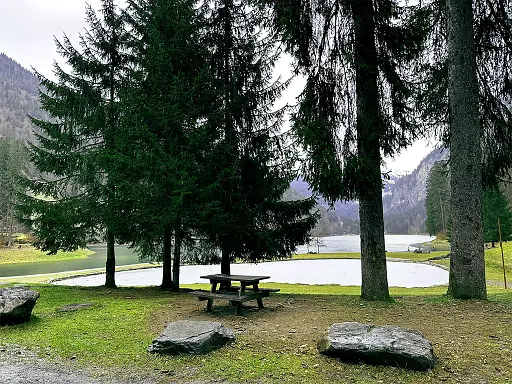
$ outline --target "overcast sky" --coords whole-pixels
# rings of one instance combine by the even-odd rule
[[[65,32],[72,41],[76,42],[79,33],[83,31],[86,0],[0,0],[0,51],[12,58],[28,69],[32,67],[45,76],[51,76],[53,60],[59,60],[53,40],[55,35],[60,40]],[[415,144],[405,151],[393,161],[387,161],[387,169],[393,172],[411,172],[435,145],[426,141],[422,141]],[[297,79],[284,96],[284,103],[294,103],[296,95],[300,90],[303,82]],[[88,0],[87,3],[98,9],[101,0]],[[287,66],[283,66],[278,70],[286,76]],[[125,4],[123,0],[118,0],[117,5]]]

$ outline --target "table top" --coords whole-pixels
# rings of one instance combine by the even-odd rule
[[[269,276],[257,276],[239,275],[217,274],[212,274],[214,275],[210,275],[200,276],[200,278],[209,279],[215,281],[239,281],[244,283],[251,282],[257,282],[264,279],[268,279],[271,277]]]

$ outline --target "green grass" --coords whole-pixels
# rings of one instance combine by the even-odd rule
[[[45,284],[57,279],[72,277],[84,276],[97,274],[101,274],[105,272],[105,268],[94,268],[96,269],[91,269],[75,271],[70,271],[45,274],[32,275],[9,277],[0,277],[0,284],[18,283],[25,284]],[[136,264],[116,267],[116,271],[121,271],[138,269],[151,268],[157,266],[157,264],[147,263],[142,263]]]
[[[235,316],[233,308],[221,301],[215,301],[212,314],[204,311],[205,304],[190,295],[163,292],[157,288],[127,288],[112,290],[101,288],[80,288],[40,285],[32,286],[41,293],[30,323],[0,329],[0,345],[21,345],[48,359],[64,360],[83,367],[99,366],[115,375],[123,374],[150,377],[155,375],[164,382],[289,383],[417,383],[505,383],[512,375],[510,360],[512,340],[512,294],[499,287],[490,287],[489,301],[459,301],[444,297],[445,287],[422,289],[391,288],[393,303],[366,302],[359,299],[359,287],[311,286],[288,284],[264,284],[270,287],[279,287],[282,292],[265,299],[265,308],[259,311],[253,302],[244,308],[242,316]],[[315,344],[331,323],[353,321],[378,324],[392,324],[420,330],[432,341],[439,362],[434,370],[424,373],[389,367],[348,364],[318,355]],[[237,332],[236,342],[206,356],[161,357],[147,353],[146,348],[168,322],[180,319],[220,321]],[[93,307],[63,314],[56,310],[63,304],[91,302]]]
[[[485,250],[486,276],[487,280],[503,282],[503,270],[502,263],[501,250],[498,243],[498,247],[493,248]],[[505,269],[509,286],[512,287],[512,242],[503,243],[503,248],[505,264]]]
[[[60,251],[53,255],[49,255],[31,246],[22,245],[21,248],[14,247],[12,248],[0,248],[0,264],[24,263],[43,262],[48,262],[68,260],[79,259],[85,259],[90,255],[94,253],[93,251],[86,249],[80,249],[73,252],[68,252]]]

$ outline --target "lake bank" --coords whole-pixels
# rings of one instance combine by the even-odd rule
[[[44,261],[25,263],[13,263],[2,265],[0,269],[0,277],[22,276],[29,275],[57,273],[69,271],[83,270],[99,268],[104,268],[105,264],[106,245],[92,245],[88,248],[93,252],[82,258],[59,260],[55,259],[51,260],[52,256],[46,256]],[[320,238],[320,242],[319,246],[310,245],[309,251],[307,245],[298,246],[297,254],[306,254],[309,252],[331,253],[354,252],[360,252],[359,235],[345,235],[343,236],[335,236]],[[408,246],[414,243],[426,241],[432,239],[428,236],[418,235],[385,235],[387,251],[407,251]],[[121,266],[134,265],[143,262],[134,251],[126,246],[116,246],[116,265]]]

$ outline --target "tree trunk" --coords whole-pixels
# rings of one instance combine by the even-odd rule
[[[106,274],[105,287],[110,288],[116,288],[115,277],[115,265],[116,267],[115,258],[115,238],[113,233],[107,228],[107,244],[106,267]]]
[[[355,54],[357,113],[357,141],[361,176],[365,183],[358,183],[360,222],[362,287],[361,285],[361,298],[368,300],[389,300],[389,294],[387,277],[382,197],[382,191],[380,143],[381,126],[379,110],[379,98],[377,80],[378,71],[374,32],[375,31],[373,1],[357,1],[352,3],[355,32]]]
[[[484,254],[482,200],[483,202],[479,113],[479,90],[476,69],[476,55],[474,38],[472,1],[464,0],[447,0],[448,44],[449,76],[448,90],[449,98],[450,129],[451,181],[451,216],[452,220],[450,269],[448,294],[456,298],[486,298],[486,288]]]
[[[223,13],[224,23],[224,56],[223,60],[224,68],[223,78],[224,86],[224,99],[225,107],[224,116],[225,122],[224,130],[225,140],[228,145],[228,150],[227,161],[230,165],[234,163],[237,151],[236,140],[236,133],[233,124],[233,117],[231,111],[233,98],[231,88],[232,75],[231,68],[231,55],[233,48],[232,14],[233,0],[223,0],[224,14]],[[221,274],[230,274],[230,260],[231,252],[224,242],[230,240],[224,240],[222,245]],[[224,198],[223,202],[225,211],[229,212],[231,208],[229,192],[224,194]],[[226,181],[228,185],[225,189],[230,190],[237,187],[234,184],[230,176]]]
[[[179,291],[179,277],[180,273],[181,255],[181,245],[182,241],[181,234],[181,224],[179,220],[173,233],[175,233],[174,238],[174,243],[173,262],[172,267],[173,285],[173,289]]]
[[[230,252],[227,248],[223,247],[222,250],[221,269],[221,273],[224,274],[230,274]]]
[[[10,213],[10,211],[8,208],[7,215],[7,227],[8,231],[7,238],[7,246],[10,248],[13,244],[13,219]]]
[[[163,262],[163,272],[161,288],[164,289],[175,289],[174,283],[172,279],[172,256],[171,252],[172,246],[171,237],[172,239],[171,230],[167,228],[164,231],[162,260]]]

